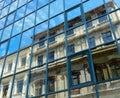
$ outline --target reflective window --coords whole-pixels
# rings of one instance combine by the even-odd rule
[[[36,24],[37,24],[44,21],[48,19],[48,6],[47,6],[43,7],[43,8],[38,10],[36,14]]]
[[[0,20],[0,29],[4,27],[6,19],[6,17],[5,17],[1,19]]]
[[[25,4],[26,2],[27,4],[27,0],[19,0],[19,2],[18,7],[19,7]]]
[[[17,6],[18,0],[17,0],[13,2],[10,6],[9,12],[11,12],[15,10],[16,10]]]
[[[4,42],[6,43],[0,44],[0,57],[4,56],[6,53],[7,46],[8,42]]]
[[[27,4],[27,7],[26,14],[28,14],[36,10],[36,8],[37,2],[33,0],[31,2]]]
[[[29,46],[32,42],[33,38],[33,34],[34,30],[33,28],[27,31],[22,34],[21,46],[19,47],[23,48]]]
[[[8,16],[6,25],[7,25],[11,24],[14,20],[15,14],[15,12],[12,13]]]
[[[15,16],[15,20],[17,20],[23,17],[24,17],[25,13],[26,5],[18,9]]]
[[[37,8],[39,8],[43,6],[49,2],[49,0],[37,0],[38,3]]]
[[[63,0],[56,0],[50,4],[50,15],[51,17],[57,14],[58,14],[63,11]]]
[[[2,10],[0,17],[1,16],[2,17],[6,15],[7,15],[9,8],[9,6],[8,6],[3,9]]]
[[[10,41],[9,50],[8,48],[8,53],[6,54],[10,54],[18,50],[20,42],[20,35],[13,37]]]
[[[6,27],[3,32],[2,39],[2,41],[8,39],[10,37],[12,28],[12,25],[11,25],[7,27]]]
[[[12,34],[12,36],[13,36],[21,32],[23,27],[22,28],[23,24],[23,19],[20,20],[14,23]]]
[[[45,32],[48,30],[48,22],[43,22],[45,23],[40,24],[35,27],[35,34],[36,34],[40,33]]]
[[[24,29],[25,30],[33,26],[34,26],[35,17],[35,13],[33,13],[25,17],[24,26],[23,30]]]

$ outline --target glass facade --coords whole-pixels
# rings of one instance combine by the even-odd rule
[[[96,3],[96,0],[0,0],[0,98],[119,98],[120,96],[119,91],[120,93],[120,4],[119,0],[98,0]]]

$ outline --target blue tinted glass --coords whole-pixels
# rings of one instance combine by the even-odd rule
[[[53,2],[50,4],[50,15],[51,17],[63,11],[63,0],[57,0]]]
[[[6,25],[7,25],[11,24],[14,20],[15,12],[12,13],[8,16]]]
[[[12,25],[11,25],[7,27],[6,27],[3,32],[2,39],[2,41],[9,38],[11,33],[12,27]]]
[[[21,47],[22,48],[30,45],[32,42],[34,29],[33,28],[27,31],[22,34]]]
[[[26,14],[28,14],[36,10],[36,8],[37,2],[35,2],[34,0],[32,1],[31,2],[27,4],[27,7]]]
[[[5,17],[1,19],[0,22],[0,29],[4,27],[6,19],[6,17]]]
[[[12,36],[17,34],[21,32],[22,31],[23,23],[23,19],[20,20],[14,23],[12,34]]]
[[[35,17],[35,13],[33,13],[31,14],[26,17],[25,16],[24,26],[24,30],[29,28],[33,26],[34,26]]]
[[[9,42],[4,42],[6,43],[0,44],[0,57],[4,56],[6,52],[7,44]]]
[[[44,22],[46,23],[39,24],[39,25],[35,27],[35,34],[37,34],[48,30],[48,22]]]
[[[37,24],[48,19],[48,6],[45,6],[45,7],[37,11],[36,18],[36,24]]]
[[[6,54],[10,54],[18,50],[20,42],[20,35],[13,37],[10,41],[9,50],[8,48],[8,53]]]
[[[10,5],[10,9],[9,12],[10,12],[14,11],[17,7],[18,0],[17,0]]]
[[[48,3],[50,1],[48,0],[38,0],[38,3],[37,8],[39,8]]]
[[[24,17],[25,13],[26,6],[22,6],[24,7],[19,8],[16,13],[15,20],[17,20],[23,17]]]

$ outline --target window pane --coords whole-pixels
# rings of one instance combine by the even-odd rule
[[[57,0],[53,2],[50,4],[50,15],[51,17],[63,11],[63,0]]]
[[[34,26],[35,17],[35,13],[33,13],[31,14],[26,17],[25,16],[24,26],[24,30],[25,30],[33,26]]]
[[[49,0],[39,0],[37,1],[38,3],[37,8],[39,8],[43,6],[49,2]]]
[[[6,27],[3,32],[2,39],[2,41],[8,39],[10,37],[12,28],[12,25],[11,25],[7,27]]]
[[[16,61],[16,56],[18,55],[14,54],[9,56],[6,58],[6,60],[5,65],[3,73],[3,76],[7,76],[13,74],[14,72],[15,65]]]
[[[15,10],[16,10],[17,6],[18,0],[14,1],[10,6],[10,8],[9,13]]]
[[[6,54],[10,54],[18,50],[20,41],[20,35],[13,37],[10,41],[9,50],[8,48],[8,53]]]
[[[6,17],[5,17],[1,19],[0,20],[0,29],[4,27],[6,19]]]
[[[7,25],[11,24],[14,20],[15,12],[12,13],[8,16],[6,25]]]
[[[82,83],[86,83],[91,81],[91,74],[89,61],[88,54],[87,53],[84,53],[74,56],[70,59],[71,67],[72,82],[73,87],[75,85],[80,85]]]
[[[33,28],[27,31],[22,34],[21,47],[22,48],[23,48],[30,45],[32,42],[34,29]]]
[[[22,28],[23,24],[23,19],[20,20],[14,23],[12,34],[12,36],[13,36],[21,32],[23,27]]]
[[[4,56],[6,52],[8,42],[4,42],[6,43],[0,44],[0,57]]]
[[[40,24],[35,27],[35,34],[46,32],[48,29],[48,22],[43,22],[45,23]]]
[[[46,77],[45,70],[41,71],[40,71],[39,67],[37,68],[36,69],[36,70],[31,70],[31,75],[29,87],[29,97],[38,96],[44,94],[45,94],[45,87]],[[39,71],[36,71],[37,69]],[[43,98],[42,96],[41,98]],[[34,89],[33,90],[33,88],[34,88]]]
[[[26,2],[27,4],[27,0],[22,1],[24,0],[19,0],[19,2],[18,7],[19,7],[25,4]]]
[[[74,0],[68,1],[70,0],[65,0],[65,9],[68,9],[80,3],[82,2],[79,0]]]
[[[48,6],[46,6],[43,8],[38,10],[36,14],[36,24],[37,24],[48,19]]]
[[[36,10],[36,8],[37,2],[33,0],[31,2],[27,4],[27,7],[26,14],[28,14]]]
[[[1,16],[2,17],[8,14],[9,6],[8,6],[3,9],[2,10],[0,17]]]

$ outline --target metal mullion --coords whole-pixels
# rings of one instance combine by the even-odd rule
[[[72,84],[71,81],[71,70],[70,61],[68,57],[68,51],[67,53],[68,49],[67,45],[68,47],[67,37],[67,33],[66,29],[68,28],[67,17],[67,15],[65,11],[65,1],[63,2],[64,10],[64,29],[65,43],[66,57],[66,63],[67,67],[66,65],[67,69],[67,73],[68,81],[67,80],[68,88],[68,98],[72,97],[71,96],[71,90],[70,89]]]
[[[33,37],[31,48],[30,57],[30,65],[28,71],[28,72],[27,76],[28,74],[27,79],[27,86],[26,91],[25,98],[28,98],[30,96],[28,94],[30,81],[31,79],[31,72],[32,68],[31,70],[32,65],[33,55],[34,42],[35,38],[34,39],[35,33],[35,29],[36,19],[36,15],[37,11],[36,9],[35,11],[35,19],[34,24]],[[37,2],[36,7],[37,10],[37,7],[38,1],[35,2]],[[27,5],[26,8],[27,10]]]
[[[12,98],[12,94],[13,90],[15,77],[16,73],[17,65],[19,57],[20,50],[19,52],[21,44],[22,34],[20,34],[20,40],[18,50],[16,56],[16,60],[15,64],[14,73],[12,80],[10,93],[10,98]],[[24,23],[25,17],[23,20],[23,25],[25,24]],[[17,6],[18,8],[19,0],[18,2]],[[22,25],[22,32],[23,30],[23,29],[24,25],[23,27]],[[15,16],[14,19],[15,21]],[[25,9],[25,11],[26,11],[26,10]]]
[[[49,64],[48,60],[49,46],[49,39],[50,29],[50,25],[49,27],[50,23],[50,2],[48,5],[48,24],[47,37],[47,44],[46,49],[47,47],[46,52],[46,75],[45,88],[45,98],[49,97],[48,96],[48,73],[49,75],[48,70],[48,62]],[[50,1],[51,0],[49,0],[49,1]]]
[[[107,6],[105,0],[103,0],[104,5],[106,13],[107,13],[108,18],[110,26],[110,28],[112,32],[115,39],[116,44],[119,56],[120,54],[120,47],[115,33],[115,29],[112,23],[109,13],[107,9]]]
[[[96,80],[95,71],[93,63],[92,54],[90,48],[89,35],[88,28],[87,27],[86,18],[83,5],[83,2],[82,1],[84,0],[81,0],[82,4],[81,5],[80,7],[81,11],[82,19],[86,29],[85,28],[86,33],[86,37],[88,44],[88,55],[90,66],[90,70],[92,71],[91,75],[92,73],[92,78],[95,85],[96,97],[99,98],[98,85],[97,87]]]

